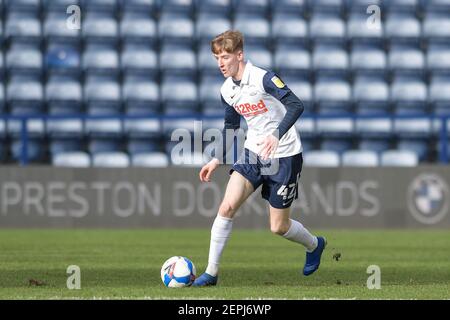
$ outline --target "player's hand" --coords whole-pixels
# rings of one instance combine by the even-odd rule
[[[278,137],[277,139],[273,134],[269,135],[258,143],[258,146],[262,146],[261,147],[259,154],[262,160],[266,160],[273,157],[278,146],[279,142]]]
[[[214,170],[218,167],[219,167],[220,161],[216,158],[215,158],[211,160],[211,161],[204,165],[200,171],[199,176],[201,182],[209,182],[212,174]]]

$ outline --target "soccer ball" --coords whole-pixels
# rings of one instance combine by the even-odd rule
[[[189,286],[192,284],[196,277],[196,269],[193,263],[188,258],[180,256],[174,256],[166,260],[161,269],[161,277],[162,281],[166,287],[177,288]]]

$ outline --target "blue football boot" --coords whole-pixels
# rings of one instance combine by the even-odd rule
[[[214,286],[217,284],[218,276],[212,276],[206,272],[202,274],[202,275],[195,279],[195,280],[192,285],[194,287]]]
[[[319,236],[318,238],[317,236],[318,242],[318,244],[315,250],[311,252],[307,252],[306,255],[306,259],[305,264],[303,269],[303,273],[306,277],[307,276],[315,272],[319,267],[322,253],[325,248],[327,243],[325,238]]]

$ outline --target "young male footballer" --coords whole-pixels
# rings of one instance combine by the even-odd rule
[[[194,281],[193,286],[198,287],[216,285],[218,280],[219,264],[221,256],[232,231],[233,217],[241,205],[258,187],[262,185],[262,197],[269,202],[270,227],[272,232],[306,247],[306,260],[303,270],[303,275],[310,275],[319,268],[322,253],[326,245],[326,239],[312,235],[300,222],[290,219],[290,207],[293,201],[298,196],[297,185],[303,162],[301,141],[294,124],[304,110],[303,104],[299,99],[276,74],[253,65],[250,61],[244,62],[244,37],[239,31],[227,31],[214,38],[211,42],[211,49],[220,70],[226,79],[221,89],[221,97],[225,110],[224,133],[224,153],[222,159],[216,157],[202,167],[199,176],[202,182],[210,181],[211,175],[225,159],[226,153],[232,146],[233,141],[226,141],[225,129],[239,130],[241,115],[246,120],[248,128],[244,149],[240,158],[233,166],[225,194],[211,229],[211,235],[208,264],[205,272]]]

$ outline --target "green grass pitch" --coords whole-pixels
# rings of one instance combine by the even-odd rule
[[[425,230],[312,230],[318,234],[326,235],[328,242],[319,271],[308,277],[299,274],[305,258],[304,249],[298,245],[265,231],[235,229],[223,255],[218,287],[169,289],[163,286],[160,277],[160,267],[167,258],[174,255],[184,255],[193,261],[199,274],[205,270],[209,246],[209,230],[149,229],[123,230],[9,230],[0,230],[0,299],[265,299],[450,299],[450,232]],[[78,265],[81,270],[81,290],[69,290],[66,285],[68,265]],[[366,272],[369,265],[378,265],[381,271],[381,289],[367,289],[367,280],[371,275]]]

